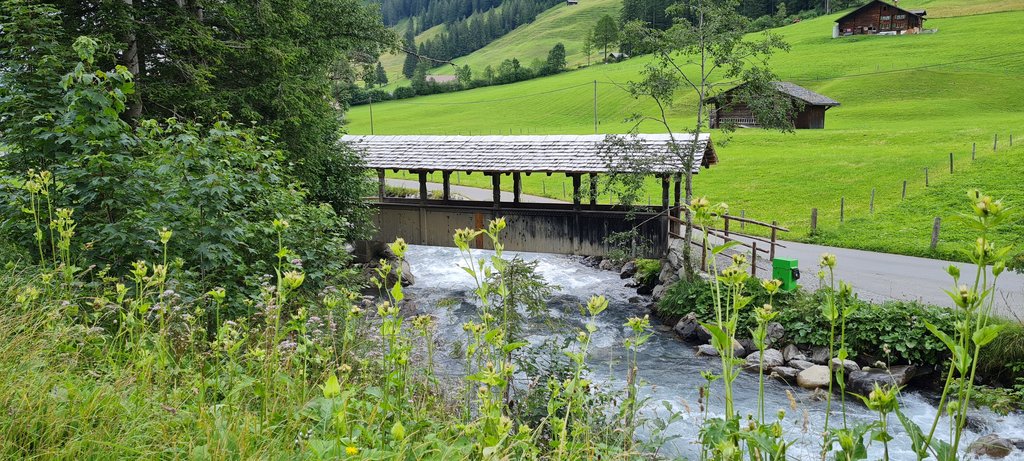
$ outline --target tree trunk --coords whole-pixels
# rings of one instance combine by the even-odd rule
[[[141,84],[140,83],[141,78],[138,40],[135,31],[135,18],[133,0],[122,0],[127,9],[130,23],[125,39],[127,47],[123,57],[124,65],[133,76],[135,84],[135,92],[128,101],[127,116],[133,124],[141,117],[142,113]]]

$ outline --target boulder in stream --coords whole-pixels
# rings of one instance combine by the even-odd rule
[[[787,362],[787,366],[794,368],[801,371],[811,367],[815,365],[814,363],[804,360],[792,360]]]
[[[627,261],[622,267],[620,274],[620,279],[626,279],[634,276],[637,271],[637,267],[635,261]]]
[[[598,268],[602,270],[610,271],[614,270],[615,266],[612,260],[610,259],[604,259],[599,263]]]
[[[838,358],[834,358],[832,361],[833,370],[839,367],[843,367],[848,377],[853,373],[860,370],[860,366],[855,362],[851,360],[841,360]]]
[[[878,369],[858,370],[850,373],[848,379],[848,389],[852,392],[867,396],[873,389],[876,382],[880,387],[902,386],[906,385],[915,375],[916,367],[912,365],[891,366],[888,370]]]
[[[826,364],[830,357],[829,348],[824,346],[813,346],[811,349],[811,354],[808,360],[813,363],[817,364],[822,365]]]
[[[777,367],[781,367],[784,363],[783,356],[781,352],[776,349],[765,349],[763,353],[763,370],[769,370]],[[759,351],[755,350],[750,352],[746,359],[744,366],[747,369],[756,371],[762,364],[762,355]]]
[[[987,457],[997,459],[1008,457],[1014,449],[1014,443],[1010,439],[1004,438],[996,434],[989,434],[976,439],[968,448],[968,453],[976,457]]]
[[[831,377],[829,367],[822,365],[815,365],[799,372],[797,376],[797,384],[804,389],[816,389],[828,386],[831,381]]]
[[[795,360],[806,360],[806,356],[800,351],[798,347],[793,344],[787,344],[782,350],[783,357],[786,362],[789,362]]]
[[[797,377],[800,371],[792,367],[780,366],[772,369],[771,375],[789,383],[793,383],[796,382]]]
[[[695,313],[690,312],[678,321],[673,328],[677,335],[679,335],[682,340],[689,342],[698,342],[699,340],[698,330],[702,328],[698,321]]]

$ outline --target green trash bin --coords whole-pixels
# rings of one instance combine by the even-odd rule
[[[800,277],[800,273],[798,267],[798,260],[790,258],[775,258],[773,261],[773,278],[782,281],[781,290],[788,292],[794,291],[797,287],[797,281]]]

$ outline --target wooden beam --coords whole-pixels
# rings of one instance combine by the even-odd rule
[[[682,198],[681,192],[682,182],[682,178],[680,174],[676,174],[674,177],[674,205],[676,209],[677,214],[681,212],[681,202]]]
[[[669,199],[670,178],[669,175],[661,175],[662,183],[662,211],[668,210],[670,204]]]
[[[424,170],[418,171],[419,189],[420,202],[426,202],[428,198],[427,185],[427,172]]]
[[[590,205],[591,209],[596,208],[598,195],[598,176],[594,173],[589,173],[590,183]]]
[[[378,169],[378,178],[379,182],[378,187],[378,196],[379,200],[383,202],[386,196],[386,190],[385,169]]]
[[[492,179],[492,184],[493,202],[495,208],[500,208],[501,197],[500,182],[500,173],[495,173],[491,175]]]
[[[513,203],[521,203],[522,186],[522,182],[521,173],[517,172],[512,174],[513,178]]]
[[[443,188],[442,199],[446,202],[450,201],[451,199],[450,183],[451,173],[450,171],[442,171],[443,184]]]
[[[573,192],[573,200],[574,210],[579,210],[581,202],[580,192],[581,184],[581,179],[580,174],[572,174]]]

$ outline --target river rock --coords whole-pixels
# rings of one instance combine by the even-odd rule
[[[766,325],[766,341],[768,345],[773,345],[777,342],[781,340],[785,335],[785,328],[781,323],[777,322],[771,322]]]
[[[702,343],[706,343],[704,344],[710,343],[711,335],[710,331],[706,329],[702,324],[698,328],[696,333],[697,337],[697,342]]]
[[[602,260],[601,256],[586,256],[581,262],[585,265],[589,267],[593,267],[595,268],[599,266]]]
[[[850,373],[848,380],[848,389],[852,392],[863,395],[867,395],[873,390],[876,383],[881,387],[900,386],[906,385],[915,375],[916,367],[912,365],[901,365],[899,366],[893,366],[888,370],[877,369],[859,370]]]
[[[794,368],[790,367],[783,366],[779,366],[772,369],[772,375],[787,382],[791,383],[795,382],[800,371]]]
[[[655,289],[657,285],[650,283],[640,285],[637,289],[637,293],[640,295],[651,295]]]
[[[657,301],[661,299],[667,291],[669,287],[669,285],[662,284],[655,287],[652,291],[651,295],[653,300]]]
[[[698,355],[711,356],[719,356],[718,350],[709,344],[703,344],[698,347]],[[741,345],[737,341],[733,340],[733,352],[735,357],[740,358],[744,357],[745,351]]]
[[[789,362],[795,360],[806,360],[806,356],[800,351],[798,347],[792,344],[787,344],[782,350],[783,357],[786,362]]]
[[[635,261],[627,261],[623,266],[620,272],[620,279],[626,279],[632,277],[637,273],[637,267]]]
[[[842,361],[838,358],[834,358],[832,361],[833,370],[838,367],[843,367],[846,374],[848,376],[857,371],[860,371],[860,366],[855,362],[851,360],[842,360]]]
[[[1014,445],[1011,440],[1001,437],[997,434],[989,434],[979,438],[969,445],[967,452],[977,457],[982,456],[998,459],[1004,458],[1010,454],[1014,449]]]
[[[678,275],[673,267],[669,264],[665,264],[660,273],[658,278],[663,284],[670,285],[678,280]]]
[[[720,355],[714,347],[709,344],[703,344],[697,347],[697,354],[700,355],[712,357],[716,357]]]
[[[781,367],[784,363],[782,353],[776,349],[765,349],[763,353],[763,362],[764,370],[768,370],[777,367]],[[756,370],[762,365],[762,355],[758,350],[753,350],[747,355],[744,367],[751,370]]]
[[[690,312],[676,323],[673,329],[682,340],[689,342],[698,342],[698,335],[697,331],[702,328],[698,321],[695,313]]]
[[[743,346],[746,351],[750,351],[752,352],[758,350],[757,346],[752,339],[748,338],[740,338],[738,340],[741,346]]]
[[[823,365],[816,365],[801,371],[797,374],[797,384],[801,387],[807,389],[815,389],[828,386],[831,380],[831,376],[828,367]]]
[[[814,363],[804,360],[792,360],[787,362],[787,366],[794,368],[801,371],[809,368],[815,365]]]
[[[829,359],[830,355],[828,348],[823,346],[813,346],[811,349],[811,356],[807,359],[811,362],[817,364],[822,365],[826,364]]]
[[[614,270],[615,265],[611,259],[602,259],[598,266],[599,269],[604,270],[610,271]]]

